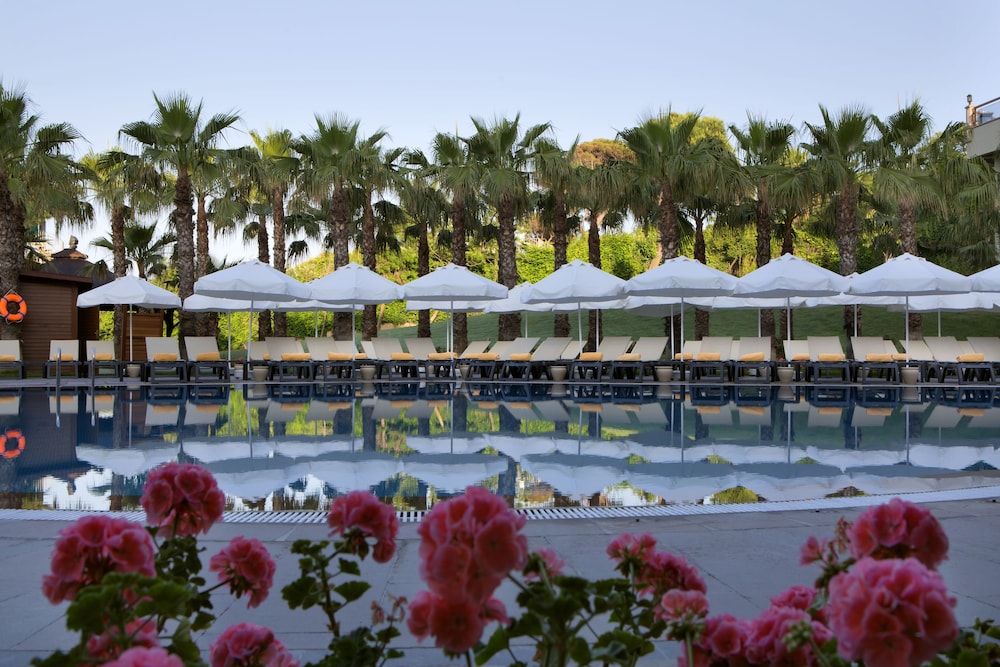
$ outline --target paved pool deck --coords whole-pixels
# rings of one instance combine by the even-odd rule
[[[567,562],[567,571],[595,579],[613,575],[605,550],[607,543],[621,532],[651,532],[661,547],[682,555],[704,575],[713,612],[725,612],[751,618],[767,607],[769,598],[794,584],[811,584],[819,570],[798,565],[799,546],[811,535],[830,536],[839,517],[853,518],[863,510],[864,501],[845,500],[802,510],[803,504],[770,503],[767,510],[711,508],[673,515],[528,520],[525,530],[531,548],[553,547]],[[40,581],[48,566],[54,539],[67,520],[33,519],[30,512],[4,511],[0,513],[0,596],[4,610],[0,644],[0,666],[20,666],[57,648],[68,648],[74,642],[63,626],[66,604],[52,605],[41,594]],[[266,543],[278,565],[275,586],[269,598],[259,607],[249,611],[243,603],[221,592],[212,598],[218,620],[212,629],[197,638],[200,645],[206,649],[224,628],[244,620],[270,626],[303,664],[322,656],[329,637],[320,611],[288,610],[279,590],[297,575],[297,561],[289,550],[294,539],[325,539],[327,531],[322,522],[278,523],[266,521],[218,523],[201,542],[208,558],[236,535],[254,536]],[[983,489],[965,499],[941,501],[939,496],[906,496],[930,508],[942,523],[950,540],[949,558],[940,570],[957,602],[957,614],[962,625],[978,618],[1000,618],[1000,486]],[[395,558],[386,565],[366,564],[362,573],[373,586],[367,597],[348,607],[342,619],[345,630],[367,622],[372,598],[384,602],[389,594],[412,596],[423,587],[417,571],[419,541],[416,523],[403,523]],[[427,666],[454,664],[432,646],[418,643],[405,629],[395,644],[406,656],[389,664]],[[641,665],[672,664],[677,651],[677,644],[662,641]],[[507,582],[498,594],[513,612],[513,587]],[[508,664],[502,659],[490,664]]]

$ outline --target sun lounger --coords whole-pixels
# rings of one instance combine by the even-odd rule
[[[628,352],[610,360],[610,378],[615,379],[625,379],[642,380],[645,376],[653,374],[654,367],[661,361],[669,339],[665,337],[640,337]]]
[[[810,360],[808,364],[808,376],[814,382],[848,382],[851,378],[851,363],[844,352],[843,346],[838,336],[807,336],[809,348]]]
[[[270,379],[275,379],[279,381],[290,380],[311,380],[313,366],[310,354],[303,349],[302,345],[297,339],[290,337],[271,337],[266,340],[269,359]]]
[[[917,366],[919,370],[919,381],[926,381],[938,378],[938,366],[930,349],[923,339],[910,339],[908,342],[904,340],[904,349],[906,353],[907,363]]]
[[[453,374],[455,354],[448,352],[439,352],[433,342],[431,338],[420,337],[403,339],[407,350],[421,364],[427,377],[450,378]]]
[[[531,360],[533,356],[533,350],[539,341],[539,337],[518,337],[498,353],[497,366],[498,375],[502,378],[525,378],[529,373]]]
[[[215,337],[207,336],[185,336],[184,340],[188,363],[188,376],[193,381],[203,379],[208,379],[222,381],[228,381],[230,377],[230,366],[228,360],[222,359]]]
[[[377,370],[379,377],[386,376],[390,379],[407,378],[414,378],[418,377],[421,363],[416,359],[414,355],[403,350],[400,339],[391,337],[375,337],[370,340],[375,358]]]
[[[532,378],[539,378],[544,374],[547,379],[558,381],[559,376],[565,379],[569,365],[578,352],[580,343],[568,337],[557,337],[553,336],[544,339],[531,354],[529,373]],[[558,367],[562,369],[554,371]]]
[[[26,369],[23,360],[20,340],[0,340],[0,372],[14,371],[20,379],[26,378]]]
[[[497,341],[486,351],[475,353],[468,353],[466,368],[466,377],[485,380],[492,379],[496,376],[500,365],[500,357],[507,352],[514,341]]]
[[[72,377],[79,377],[81,368],[80,341],[72,339],[58,339],[50,341],[49,354],[44,366],[44,377],[51,377],[68,374]]]
[[[187,363],[180,354],[179,343],[177,339],[172,337],[146,337],[147,361],[145,365],[145,374],[147,382],[155,382],[165,380],[170,380],[183,382],[187,380]]]
[[[994,373],[1000,372],[1000,337],[969,337],[967,340],[975,353],[983,354],[985,362],[993,364],[994,369]]]
[[[591,380],[598,381],[602,379],[605,373],[610,367],[611,361],[627,353],[633,342],[630,336],[606,336],[599,344],[596,351],[591,353],[585,352],[579,353],[570,366],[570,378],[577,380]]]
[[[741,381],[770,382],[772,375],[773,362],[771,353],[772,343],[769,336],[763,337],[744,337],[734,342],[733,365],[732,371],[734,380]]]
[[[733,342],[732,337],[724,336],[717,337],[705,337],[701,340],[698,352],[694,356],[692,360],[687,363],[691,371],[691,381],[726,382],[730,377]]]
[[[939,382],[950,382],[961,383],[972,382],[995,382],[995,374],[993,364],[986,361],[984,354],[975,352],[974,348],[966,341],[957,341],[953,336],[925,337],[925,341],[934,357],[938,367]]]
[[[108,340],[86,340],[84,346],[84,357],[89,376],[94,378],[109,374],[115,378],[121,379],[124,366],[116,357],[114,341]]]
[[[330,337],[306,337],[304,341],[312,363],[312,378],[325,381],[332,379],[343,380],[352,378],[356,354],[350,351],[350,342],[336,340]],[[341,345],[346,342],[346,347]]]
[[[869,336],[852,336],[850,340],[854,363],[854,377],[859,383],[874,382],[899,382],[899,361],[905,361],[905,354],[899,353],[892,341],[881,337]]]
[[[784,365],[792,368],[794,372],[793,379],[797,380],[801,380],[805,379],[808,369],[808,365],[811,360],[809,349],[809,345],[807,340],[787,340],[783,340],[784,361],[779,363],[779,365]]]

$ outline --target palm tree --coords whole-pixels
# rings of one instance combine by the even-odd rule
[[[581,187],[581,169],[575,162],[575,156],[580,142],[578,137],[567,150],[563,150],[555,141],[543,138],[537,142],[537,154],[534,160],[534,172],[536,181],[547,195],[546,200],[550,203],[543,212],[543,216],[549,219],[551,229],[554,254],[554,269],[556,270],[567,263],[568,233],[568,212],[573,205]],[[569,335],[570,328],[568,314],[563,313],[554,315],[554,336],[564,337]]]
[[[677,114],[669,112],[661,117],[645,119],[639,126],[622,131],[620,137],[634,154],[634,161],[631,165],[634,179],[640,186],[644,184],[655,192],[656,214],[660,240],[660,261],[676,257],[679,251],[680,231],[678,226],[677,203],[684,187],[696,186],[709,181],[715,167],[715,157],[710,150],[710,145],[696,140],[696,128],[701,117],[700,113]]]
[[[469,207],[475,199],[478,188],[478,172],[471,167],[472,161],[467,142],[454,135],[438,133],[432,141],[433,164],[427,165],[438,186],[451,195],[451,262],[459,266],[467,266],[466,254],[467,246],[467,228]],[[467,318],[465,313],[453,313],[454,346],[458,350],[463,350],[468,342]]]
[[[784,121],[769,122],[765,119],[748,114],[748,124],[742,129],[731,124],[729,128],[736,141],[742,161],[744,172],[751,185],[752,194],[753,216],[756,228],[756,265],[759,269],[770,261],[771,255],[774,204],[770,195],[776,181],[787,176],[788,172],[785,161],[792,148],[792,138],[796,131],[791,124]],[[761,331],[763,335],[774,336],[773,310],[764,310],[761,320]]]
[[[435,186],[432,176],[433,172],[426,156],[419,149],[407,152],[405,159],[406,163],[415,167],[406,173],[404,182],[399,190],[400,206],[405,218],[413,223],[405,229],[405,236],[416,237],[418,244],[417,273],[419,277],[430,273],[430,245],[429,236],[442,230],[450,207],[444,192]],[[419,310],[417,334],[420,338],[431,336],[429,310]]]
[[[333,251],[335,269],[348,264],[351,233],[348,227],[351,221],[347,190],[357,177],[359,156],[358,130],[361,123],[349,120],[341,114],[334,114],[328,117],[315,116],[316,128],[310,135],[302,136],[292,143],[292,147],[301,157],[300,183],[304,194],[325,207],[331,247]],[[353,322],[353,313],[337,313],[334,318],[335,336],[339,339],[349,339]]]
[[[871,125],[871,116],[861,107],[848,107],[842,110],[837,118],[832,118],[827,109],[821,105],[822,124],[805,123],[812,140],[801,145],[810,155],[809,163],[816,173],[832,206],[836,230],[835,234],[840,255],[840,271],[842,275],[849,275],[857,271],[858,218],[858,205],[863,186],[862,179],[870,162],[871,146],[868,135]],[[855,324],[855,308],[845,306],[844,325],[846,331],[860,330],[860,310]]]
[[[139,277],[145,279],[162,276],[169,268],[170,246],[177,240],[172,232],[157,234],[157,224],[144,225],[140,223],[131,222],[125,224],[122,233],[122,247],[126,265],[133,264]],[[103,237],[91,242],[94,246],[117,252],[116,243],[113,238]]]
[[[82,203],[82,184],[88,172],[65,151],[81,136],[71,125],[64,123],[41,125],[39,116],[32,114],[29,108],[31,103],[23,89],[6,87],[0,81],[0,293],[19,290],[20,272],[24,269],[26,228],[30,224],[39,224],[48,218],[64,221],[84,222],[89,216],[89,208]],[[0,339],[19,338],[21,328],[4,323],[0,327]]]
[[[125,232],[127,222],[132,221],[136,213],[149,213],[161,207],[162,201],[157,194],[160,190],[160,178],[155,168],[141,161],[122,161],[113,153],[109,152],[99,156],[90,152],[82,158],[81,162],[91,173],[90,188],[95,200],[109,212],[111,228],[110,242],[113,258],[113,273],[117,278],[127,275],[128,265]],[[125,306],[115,306],[114,339],[117,350],[124,335]],[[94,245],[105,247],[96,241]]]
[[[510,289],[517,285],[517,275],[515,223],[518,216],[526,208],[528,187],[528,167],[536,154],[536,142],[552,127],[547,122],[528,128],[521,136],[520,125],[520,113],[513,119],[495,119],[491,124],[477,118],[472,119],[476,132],[466,140],[485,198],[496,210],[499,228],[498,249],[498,281]],[[498,339],[513,340],[520,333],[520,313],[500,315],[498,327]]]
[[[154,94],[156,108],[150,121],[136,121],[122,126],[119,134],[140,149],[143,160],[173,172],[175,178],[172,220],[177,238],[176,251],[179,296],[183,299],[191,295],[196,277],[194,234],[194,187],[193,178],[198,170],[203,170],[203,174],[212,173],[211,163],[225,156],[226,152],[216,148],[224,132],[239,120],[239,116],[233,113],[216,114],[202,125],[202,102],[194,105],[188,96],[182,93],[175,93],[162,100]],[[181,335],[194,334],[194,321],[187,312],[181,310],[180,321]]]

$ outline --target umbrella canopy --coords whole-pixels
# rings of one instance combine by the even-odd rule
[[[103,305],[116,305],[141,306],[151,308],[181,308],[181,301],[179,296],[138,277],[124,276],[79,295],[77,301],[77,308],[85,308]],[[133,361],[132,332],[131,326],[132,322],[130,311],[129,323],[130,327],[129,336],[129,361]]]
[[[403,295],[410,303],[406,306],[411,309],[427,309],[447,303],[469,306],[460,302],[502,299],[508,297],[508,287],[479,275],[462,266],[448,264],[403,285]],[[450,322],[448,337],[448,351],[452,351],[453,343],[453,335]],[[454,304],[449,308],[435,308],[447,311],[454,309]],[[437,302],[433,305],[411,302]],[[467,312],[475,308],[462,307]]]
[[[848,292],[856,295],[879,296],[904,296],[904,307],[907,312],[904,325],[905,331],[906,348],[909,349],[909,301],[911,297],[925,295],[960,294],[969,292],[972,288],[972,282],[970,278],[908,253],[905,253],[887,261],[881,265],[859,275],[850,281]]]
[[[792,297],[812,297],[833,296],[847,291],[849,281],[846,277],[790,254],[786,254],[781,257],[773,260],[740,278],[731,295],[735,296],[765,298],[786,298],[785,309],[790,310]],[[787,338],[792,339],[790,316],[788,322]]]
[[[680,256],[665,261],[660,265],[632,278],[626,282],[625,291],[630,296],[676,297],[680,298],[730,295],[736,286],[737,278],[688,257]]]
[[[600,308],[602,303],[607,303],[609,307],[620,307],[624,305],[626,281],[580,260],[575,260],[562,266],[551,274],[531,286],[522,298],[525,303],[565,304],[576,308],[578,315],[578,328],[580,351],[583,351],[582,310]]]
[[[972,286],[972,291],[983,292],[1000,292],[1000,264],[978,272],[969,276]]]
[[[403,298],[403,287],[385,278],[365,267],[352,262],[339,268],[327,275],[308,283],[312,298],[325,303],[353,305],[374,305],[391,302]]]
[[[281,301],[308,300],[312,297],[310,288],[302,283],[264,263],[253,259],[199,278],[195,283],[194,290],[196,294],[233,299],[242,299],[255,302],[259,300]]]

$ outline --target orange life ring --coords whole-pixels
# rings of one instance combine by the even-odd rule
[[[26,439],[21,431],[14,429],[9,429],[0,435],[0,448],[3,458],[9,459],[13,459],[17,457],[24,451],[26,444]],[[14,449],[8,449],[7,445],[9,441],[15,441],[16,445]]]
[[[9,323],[18,323],[22,321],[26,315],[28,309],[24,298],[15,292],[10,292],[0,298],[0,316]]]

